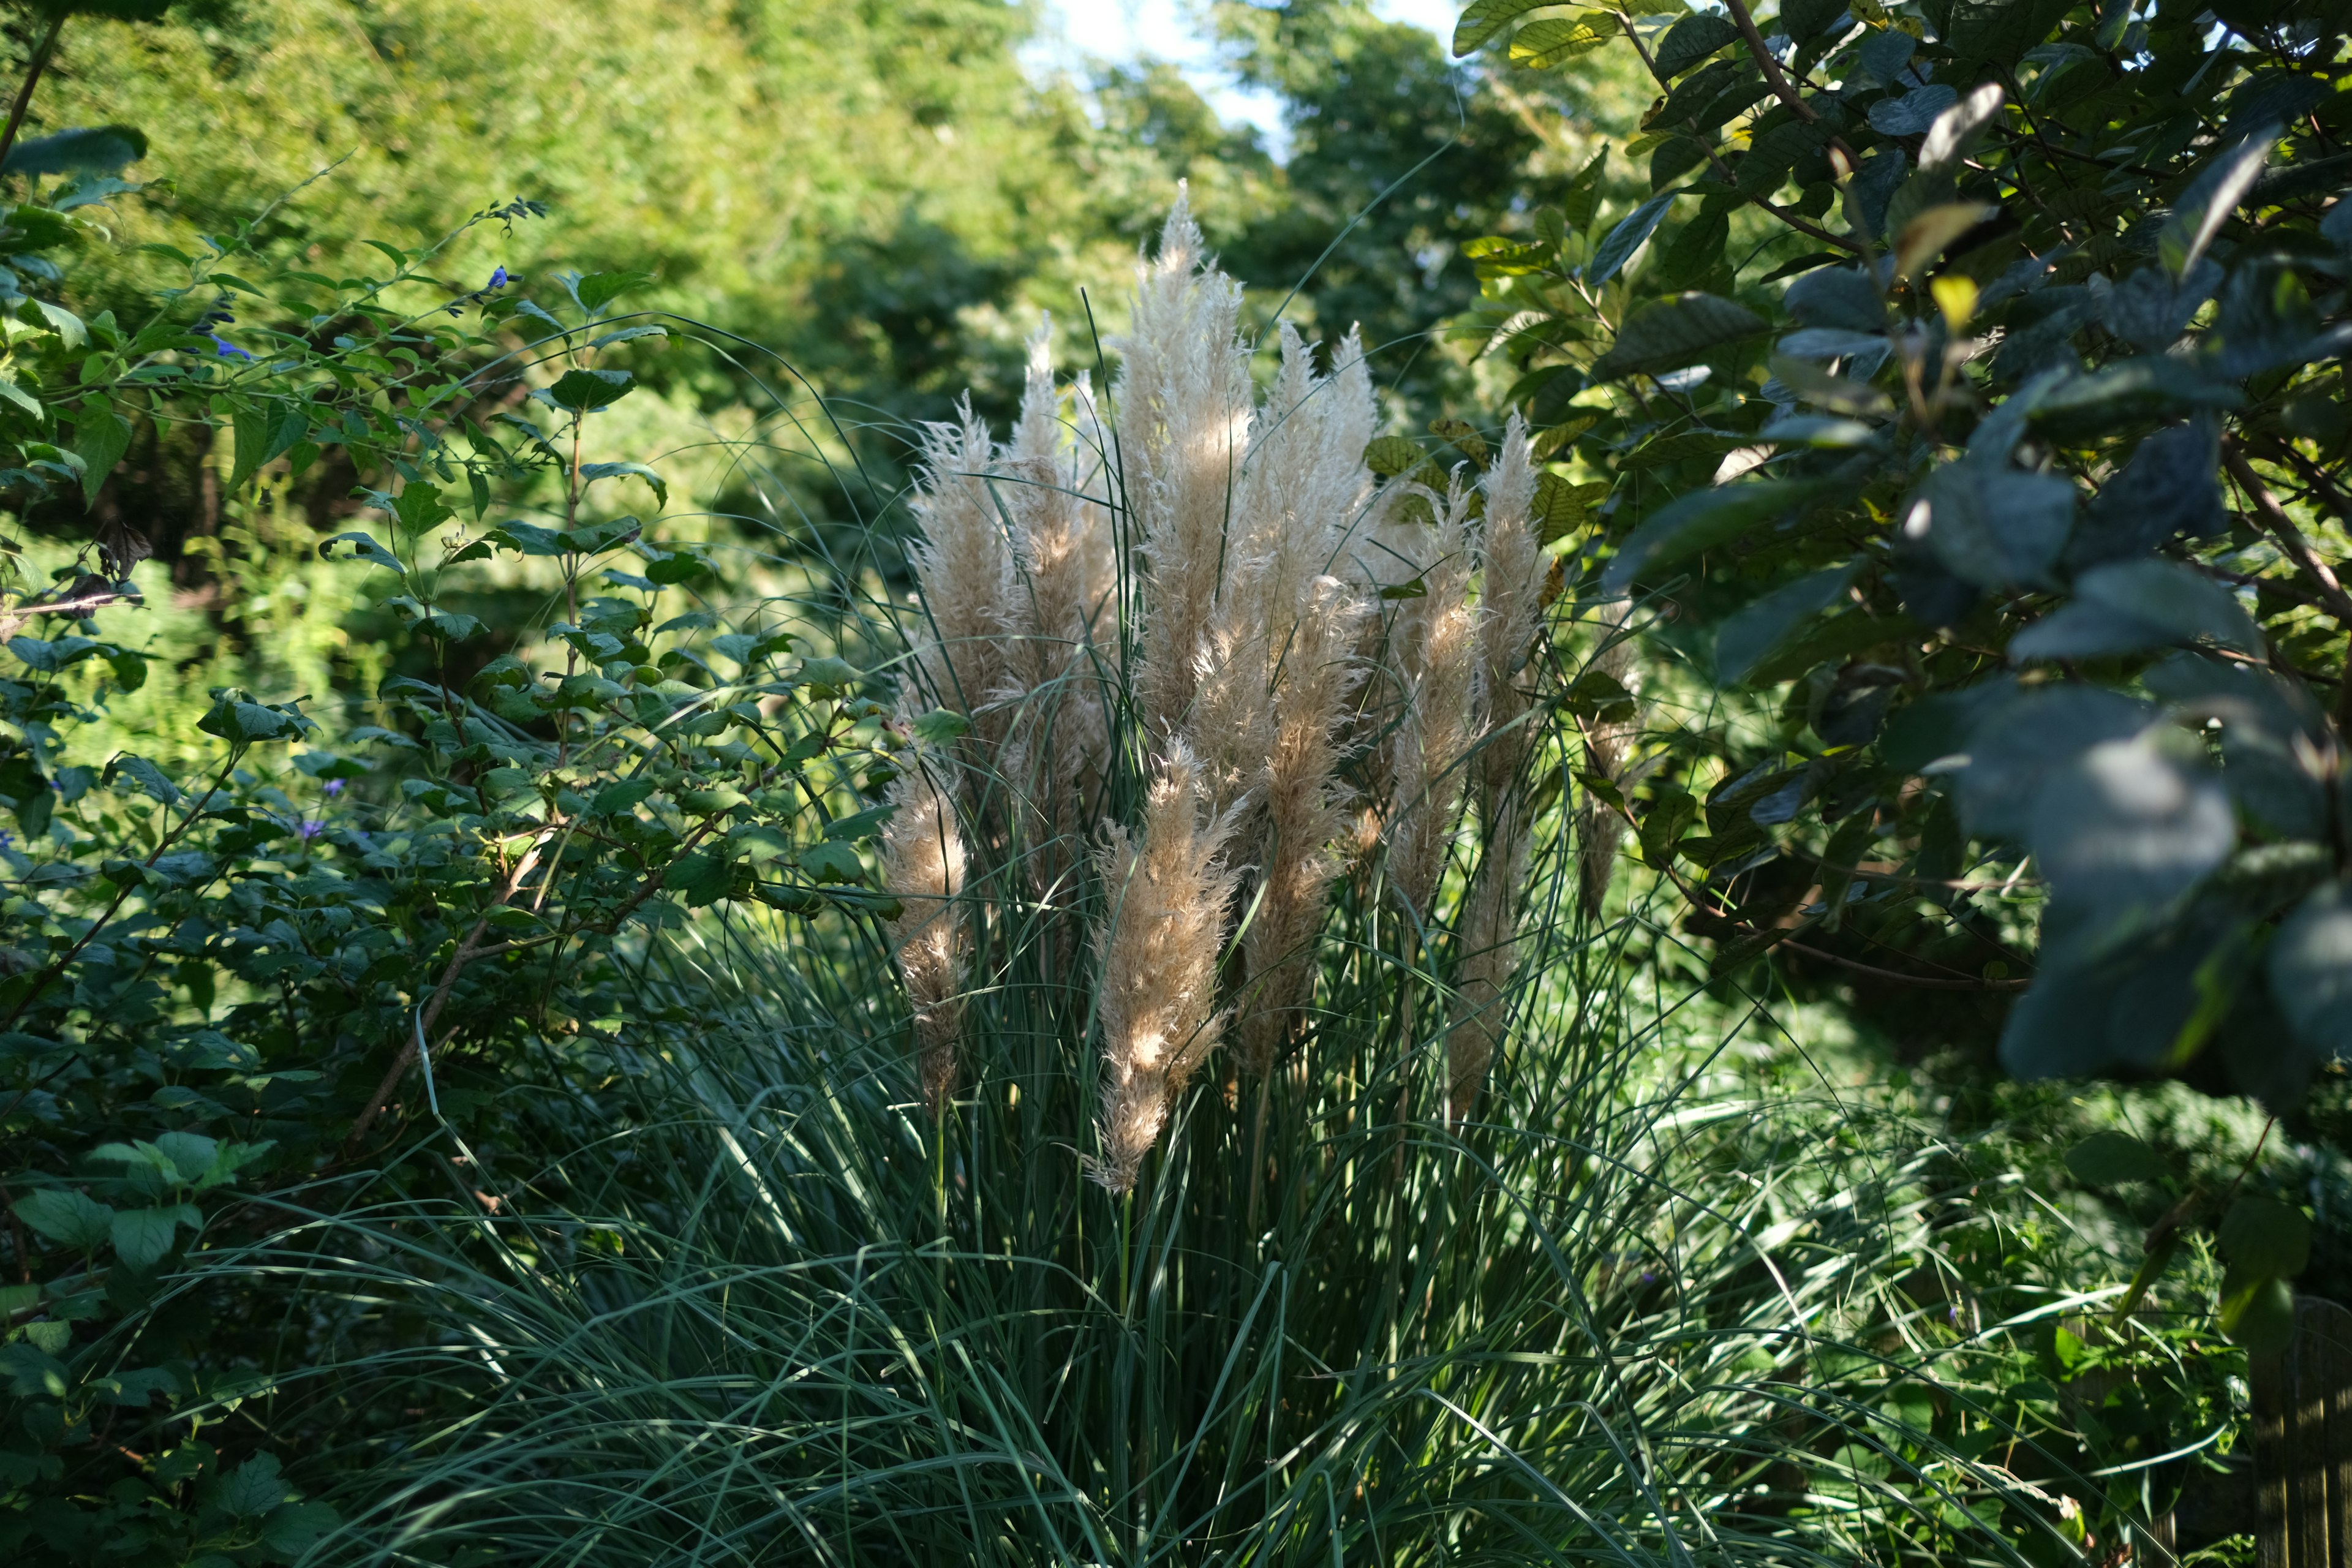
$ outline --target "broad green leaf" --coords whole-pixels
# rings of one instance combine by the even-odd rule
[[[2186,279],[2221,227],[2248,195],[2262,172],[2279,131],[2274,124],[2247,135],[2216,155],[2173,207],[2172,214],[2158,236],[2158,256],[2174,279]]]
[[[1872,105],[1867,115],[1871,127],[1881,134],[1890,136],[1924,135],[1933,127],[1938,117],[1958,102],[1958,91],[1948,85],[1935,83],[1908,91],[1898,97],[1879,100]],[[1906,35],[1889,34],[1906,39]]]
[[[590,484],[602,479],[626,476],[642,479],[655,492],[658,505],[667,508],[667,491],[666,481],[651,468],[637,462],[604,462],[581,465],[579,471],[583,482]]]
[[[117,1254],[129,1268],[142,1271],[152,1267],[169,1251],[181,1216],[182,1205],[118,1211],[112,1217],[110,1233]]]
[[[934,709],[915,718],[908,726],[921,742],[931,747],[943,747],[968,733],[971,728],[970,721],[961,714],[944,709]]]
[[[1965,581],[1993,589],[2047,586],[2072,525],[2075,495],[2071,484],[2057,476],[2028,473],[1973,458],[1946,465],[1933,473],[1903,519],[1903,536],[1926,542],[1948,569]]]
[[[1596,379],[1614,379],[1635,374],[1654,374],[1684,368],[1701,362],[1724,346],[1765,332],[1768,323],[1745,308],[1714,295],[1693,291],[1647,304],[1629,315],[1610,350],[1592,364],[1591,373]]]
[[[678,858],[670,867],[666,885],[679,895],[688,908],[703,908],[725,897],[732,879],[732,868],[724,857],[709,850],[698,850]]]
[[[1859,268],[1837,267],[1810,270],[1790,284],[1782,301],[1791,315],[1807,327],[1879,334],[1885,331],[1886,310],[1882,290]]]
[[[635,378],[628,371],[604,369],[577,369],[566,372],[547,391],[547,398],[559,407],[576,415],[604,408],[633,390]]]
[[[2211,768],[2178,753],[2159,731],[2089,745],[2052,771],[2034,805],[2028,840],[2039,868],[2058,899],[2097,913],[2160,908],[2181,895],[2228,858],[2237,840],[2237,822],[2226,790]]]
[[[11,1205],[15,1214],[35,1231],[48,1240],[88,1253],[109,1240],[115,1212],[111,1207],[70,1189],[48,1188],[35,1193]]]
[[[2095,743],[2137,736],[2158,716],[2152,705],[2105,689],[2072,684],[2020,693],[2004,682],[1983,692],[1959,692],[1937,700],[1965,710],[1964,743],[1957,773],[1958,805],[1969,830],[1974,836],[2022,842],[2032,831],[2033,808],[2050,774]]]
[[[1375,474],[1388,478],[1409,472],[1419,465],[1425,455],[1420,446],[1409,437],[1398,436],[1378,437],[1367,445],[1363,459]]]
[[[651,274],[640,271],[614,271],[591,274],[579,279],[572,290],[580,305],[591,314],[599,313],[620,294],[654,280]]]
[[[1895,244],[1895,275],[1906,279],[1915,278],[1950,246],[1980,225],[1999,216],[1999,208],[1981,203],[1963,202],[1931,206],[1906,223]]]
[[[1858,568],[1850,564],[1812,573],[1769,593],[1726,618],[1717,636],[1716,662],[1718,681],[1738,685],[1803,621],[1840,601]]]
[[[1996,119],[2005,102],[2003,89],[1996,83],[1986,82],[1973,89],[1967,97],[1941,110],[1928,129],[1918,153],[1918,168],[1923,175],[1937,174],[1957,164],[1969,154],[1978,138]]]
[[[1559,209],[1565,232],[1581,235],[1591,227],[1598,213],[1601,184],[1610,153],[1609,145],[1605,142],[1570,184],[1560,199]]]
[[[143,132],[128,125],[112,124],[92,128],[75,129],[16,142],[0,166],[0,174],[37,176],[76,172],[110,174],[146,155],[149,143]]]
[[[424,481],[412,481],[404,487],[398,496],[392,499],[389,510],[400,532],[413,538],[453,519],[456,514],[436,488]]]
[[[1520,29],[1510,43],[1509,57],[1513,62],[1532,69],[1546,69],[1601,48],[1622,33],[1614,19],[1597,13],[1585,13],[1573,17],[1539,19]]]
[[[131,434],[130,427],[104,400],[94,399],[85,404],[75,423],[74,449],[84,464],[81,480],[86,505],[94,505],[100,489],[128,450]]]
[[[2103,1130],[2085,1138],[2068,1150],[2063,1159],[2069,1173],[2084,1184],[2097,1188],[2130,1183],[2160,1181],[2168,1173],[2163,1159],[2138,1138],[2116,1130]]]
[[[2217,1240],[2221,1255],[2232,1271],[2243,1277],[2292,1279],[2308,1268],[2312,1237],[2311,1222],[2300,1209],[2269,1197],[2242,1196],[2233,1203],[2218,1226]]]
[[[331,560],[362,559],[397,573],[404,574],[404,568],[398,559],[369,535],[362,532],[345,532],[331,537],[319,546],[320,557]],[[348,544],[352,547],[346,555],[338,556],[332,548],[338,544]]]
[[[232,691],[216,700],[210,710],[196,721],[198,730],[241,745],[287,738],[302,732],[305,723],[289,711],[245,700]]]
[[[22,1342],[0,1345],[0,1372],[7,1377],[11,1393],[20,1401],[45,1397],[62,1401],[71,1390],[70,1375],[64,1365],[49,1352],[32,1343]]]
[[[2017,634],[2009,649],[2011,660],[2097,658],[2208,640],[2259,658],[2263,650],[2262,633],[2228,589],[2183,563],[2148,557],[2099,566],[2083,574],[2075,583],[2076,600]]]
[[[1473,0],[1458,19],[1451,41],[1451,53],[1457,58],[1470,55],[1522,15],[1549,4],[1553,0]]]
[[[2122,469],[2111,477],[2090,503],[2067,555],[2070,562],[2082,564],[2143,554],[2184,533],[2204,539],[2228,526],[2220,479],[2219,426],[2202,420],[2185,426],[2161,429],[2143,439]]]
[[[2295,1032],[2313,1047],[2340,1059],[2352,1058],[2352,887],[2338,880],[2309,895],[2273,939],[2266,962],[2273,999]]]
[[[1668,191],[1651,197],[1612,228],[1598,247],[1581,275],[1587,287],[1596,289],[1611,280],[1658,226],[1679,191]]]
[[[296,1495],[281,1476],[279,1461],[272,1455],[259,1453],[208,1488],[207,1501],[226,1514],[237,1519],[259,1519],[291,1500]]]
[[[829,841],[812,846],[800,852],[798,858],[801,868],[820,884],[858,883],[864,878],[864,866],[854,847],[846,843]]]
[[[1719,50],[1740,37],[1739,29],[1728,17],[1714,12],[1696,12],[1671,26],[1657,47],[1654,58],[1657,74],[1670,80],[1696,66]]]
[[[1603,574],[1603,587],[1612,595],[1622,594],[1640,577],[1740,536],[1755,525],[1790,511],[1818,495],[1818,487],[1808,481],[1779,480],[1712,487],[1683,496],[1641,523],[1620,547]]]
[[[2284,1353],[2294,1340],[2294,1298],[2287,1283],[2276,1279],[2261,1279],[2223,1298],[2219,1314],[2221,1330],[2252,1356],[2272,1356]]]

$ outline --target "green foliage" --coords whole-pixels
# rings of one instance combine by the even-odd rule
[[[363,725],[226,686],[144,754],[115,745],[110,711],[147,683],[148,662],[117,627],[138,608],[136,532],[109,531],[37,587],[20,579],[0,611],[15,672],[0,679],[0,792],[16,829],[0,839],[9,889],[0,915],[0,1121],[14,1261],[0,1411],[0,1542],[28,1560],[115,1561],[137,1548],[240,1563],[292,1561],[339,1522],[333,1509],[301,1500],[239,1405],[292,1362],[238,1324],[269,1291],[258,1276],[221,1276],[200,1310],[164,1305],[220,1236],[307,1184],[349,1184],[406,1123],[404,1080],[420,1076],[429,1113],[493,1127],[479,1084],[613,1014],[649,935],[706,907],[815,913],[882,905],[860,889],[889,745],[857,670],[784,628],[772,607],[711,598],[709,550],[697,533],[600,510],[596,497],[631,480],[666,506],[667,481],[643,462],[581,460],[635,382],[613,358],[658,348],[666,327],[603,315],[642,275],[595,273],[550,296],[504,271],[454,300],[426,269],[438,253],[378,246],[392,269],[337,278],[271,263],[248,226],[165,258],[182,273],[135,324],[78,318],[32,293],[15,297],[11,487],[17,504],[93,494],[141,430],[200,426],[232,441],[231,495],[328,461],[362,479],[352,528],[320,546],[423,665],[382,685]],[[68,232],[86,187],[79,173],[19,204],[10,233]],[[533,588],[540,637],[456,608],[518,581]],[[13,168],[27,174],[96,157],[70,139]],[[10,258],[20,285],[56,279],[26,250]],[[477,530],[496,495],[543,499]],[[478,216],[477,225],[532,217],[526,201]]]
[[[1654,74],[1658,96],[1634,144],[1667,188],[1622,216],[1548,220],[1481,258],[1491,303],[1472,321],[1524,371],[1512,398],[1573,434],[1556,449],[1559,475],[1613,482],[1578,559],[1601,594],[1642,591],[1678,654],[1777,699],[1748,724],[1673,739],[1635,814],[1712,776],[1711,814],[1747,819],[1696,840],[1644,834],[1654,866],[1681,884],[1699,919],[1758,932],[1834,874],[1845,889],[1827,951],[1899,978],[1954,973],[1917,912],[1973,937],[1980,973],[2009,910],[2042,916],[2036,982],[2007,1018],[2003,1059],[2024,1074],[2213,1065],[2211,1076],[2285,1105],[2339,1046],[2340,676],[2352,609],[2327,568],[2345,506],[2343,429],[2316,411],[2339,400],[2352,232],[2336,193],[2333,65],[2347,38],[2340,7],[2201,28],[2168,13],[1927,4],[1827,18],[1791,7],[1744,32],[1746,11],[1592,12]],[[1487,7],[1462,41],[1501,51],[1539,26]],[[1955,807],[1969,850],[1953,855],[1935,826]],[[1672,143],[1690,153],[1671,174],[1654,161]]]

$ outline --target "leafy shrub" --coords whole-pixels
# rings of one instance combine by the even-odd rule
[[[1773,952],[1794,973],[1869,987],[2000,993],[2031,981],[2002,1026],[2002,1060],[2021,1075],[2194,1071],[2280,1108],[2347,1047],[2341,653],[2352,611],[2331,566],[2345,513],[2342,357],[2352,209],[2339,201],[2343,5],[2223,5],[2214,11],[1961,3],[1692,10],[1663,1],[1532,20],[1516,0],[1483,0],[1465,12],[1456,48],[1492,47],[1538,67],[1612,47],[1637,53],[1660,92],[1634,143],[1655,195],[1614,218],[1598,207],[1606,149],[1567,203],[1482,246],[1490,301],[1476,325],[1525,373],[1517,387],[1568,478],[1593,477],[1578,559],[1584,593],[1642,595],[1653,639],[1733,703],[1645,757],[1588,771],[1587,788],[1632,826],[1644,861],[1681,889],[1724,973]],[[2286,1253],[2253,1248],[2233,1279],[2225,1318],[2256,1340],[2281,1332]]]
[[[806,914],[856,900],[888,762],[857,671],[717,581],[708,547],[600,503],[629,485],[666,506],[666,480],[643,463],[583,461],[583,427],[634,386],[617,357],[659,344],[663,324],[607,314],[637,275],[565,276],[544,305],[504,269],[455,301],[425,272],[432,256],[386,247],[393,271],[344,279],[266,267],[246,232],[217,242],[135,328],[19,293],[8,304],[16,379],[0,421],[16,499],[95,492],[139,426],[206,422],[235,442],[229,491],[337,457],[375,486],[357,496],[371,524],[322,545],[401,626],[424,674],[389,679],[365,723],[324,729],[304,706],[226,689],[152,756],[107,745],[107,708],[149,678],[139,649],[100,627],[137,605],[138,535],[113,530],[5,610],[14,674],[0,679],[0,794],[15,816],[0,951],[0,1069],[11,1247],[0,1534],[10,1549],[107,1562],[154,1547],[240,1562],[290,1560],[335,1521],[331,1510],[296,1500],[250,1402],[289,1367],[261,1325],[273,1286],[204,1258],[223,1234],[281,1225],[286,1205],[348,1199],[409,1122],[412,1074],[431,1118],[459,1115],[483,1138],[502,1120],[483,1091],[506,1063],[562,1051],[616,1014],[646,932],[737,900]],[[55,279],[37,254],[89,229],[80,209],[134,191],[110,174],[140,151],[136,133],[117,129],[20,142],[7,165],[37,187],[9,221],[16,279]],[[529,585],[546,609],[536,642],[457,609],[485,575]],[[493,494],[552,497],[484,528]],[[535,210],[520,202],[477,216],[510,225]]]

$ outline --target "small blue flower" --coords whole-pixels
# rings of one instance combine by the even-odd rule
[[[508,273],[501,264],[495,268],[485,289],[495,289],[506,287],[510,280]]]
[[[331,797],[340,795],[343,787],[344,781],[339,778],[326,780],[322,787],[324,794]]]
[[[15,844],[14,835],[5,830],[0,830],[0,850],[13,849]]]
[[[324,825],[322,821],[315,820],[304,820],[298,825],[297,832],[299,837],[306,842],[316,838],[323,829]]]
[[[247,350],[229,342],[216,334],[205,333],[215,345],[218,357],[239,359],[250,363],[255,357]]]

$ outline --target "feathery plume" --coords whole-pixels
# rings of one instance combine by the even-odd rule
[[[1454,1005],[1447,1034],[1448,1079],[1447,1110],[1451,1121],[1464,1121],[1475,1103],[1483,1078],[1506,1029],[1507,994],[1516,968],[1518,906],[1530,859],[1530,845],[1519,799],[1507,795],[1490,826],[1488,844],[1466,894],[1458,930]]]
[[[1490,734],[1482,768],[1482,805],[1491,808],[1511,784],[1528,748],[1528,727],[1518,722],[1528,710],[1518,675],[1538,624],[1545,568],[1532,512],[1538,478],[1525,422],[1517,412],[1510,416],[1500,451],[1484,481],[1486,497],[1484,525],[1480,534],[1479,702]]]
[[[883,885],[902,909],[886,927],[913,1009],[923,1090],[934,1116],[942,1109],[956,1079],[966,933],[959,898],[965,873],[965,851],[950,800],[928,773],[921,757],[911,754],[889,788],[895,813],[882,833]]]
[[[1457,935],[1454,1013],[1448,1033],[1448,1114],[1457,1121],[1466,1116],[1504,1029],[1507,991],[1516,965],[1517,923],[1531,850],[1520,770],[1532,741],[1524,719],[1530,709],[1520,673],[1542,611],[1543,562],[1532,514],[1537,472],[1524,420],[1514,413],[1496,460],[1485,479],[1486,510],[1479,540],[1480,601],[1477,702],[1487,729],[1477,792],[1486,845],[1466,896]]]
[[[1242,942],[1248,983],[1238,1029],[1245,1070],[1261,1074],[1272,1067],[1311,996],[1316,975],[1315,945],[1326,911],[1329,885],[1340,868],[1328,847],[1349,821],[1335,777],[1339,759],[1337,739],[1360,676],[1351,657],[1365,605],[1341,580],[1326,575],[1312,580],[1285,651],[1271,703],[1273,738],[1265,770],[1263,812],[1265,832],[1258,906]]]
[[[936,700],[976,718],[1006,684],[1006,623],[1014,601],[1015,563],[991,491],[990,476],[994,456],[986,425],[972,413],[968,396],[959,404],[957,420],[924,426],[913,510],[922,527],[922,538],[910,553],[931,636],[919,640],[915,658]]]
[[[1418,918],[1427,921],[1451,842],[1472,742],[1472,699],[1479,653],[1478,621],[1467,599],[1471,569],[1467,519],[1470,496],[1456,475],[1443,503],[1435,530],[1422,528],[1402,547],[1413,551],[1423,594],[1400,601],[1391,633],[1393,661],[1402,686],[1403,708],[1387,746],[1390,809],[1387,832],[1389,879]]]
[[[1233,880],[1221,855],[1231,820],[1207,814],[1200,767],[1181,742],[1164,756],[1147,797],[1139,845],[1116,826],[1109,827],[1100,858],[1108,915],[1096,935],[1101,970],[1097,1007],[1104,1044],[1106,1083],[1100,1126],[1101,1155],[1089,1163],[1089,1175],[1116,1194],[1132,1190],[1143,1158],[1160,1134],[1176,1096],[1218,1041],[1221,1020],[1214,1011],[1218,953]]]
[[[1137,691],[1147,734],[1172,735],[1192,708],[1201,651],[1208,634],[1222,574],[1231,490],[1246,452],[1252,396],[1247,349],[1238,336],[1241,287],[1206,265],[1201,235],[1181,186],[1154,260],[1141,268],[1113,397],[1124,493],[1147,579]]]
[[[1038,867],[1048,886],[1068,868],[1065,848],[1077,839],[1079,802],[1099,763],[1104,731],[1098,705],[1086,701],[1091,628],[1102,609],[1099,585],[1108,576],[1109,544],[1101,508],[1086,500],[1078,487],[1086,454],[1070,444],[1051,369],[1049,318],[1030,340],[1030,361],[1020,416],[997,466],[1019,579],[1013,616],[1017,635],[1009,647],[1002,701],[1013,706],[1026,701],[1022,733],[1007,742],[1005,770],[1047,827],[1047,842],[1056,847]]]

